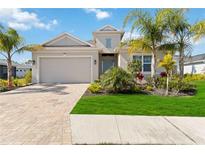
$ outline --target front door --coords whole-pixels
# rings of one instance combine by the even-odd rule
[[[102,74],[112,67],[118,66],[117,65],[117,54],[102,54],[100,57],[100,76]]]
[[[102,62],[102,73],[106,72],[106,71],[112,67],[116,66],[115,65],[115,60],[112,58],[106,58],[108,59],[103,59]]]

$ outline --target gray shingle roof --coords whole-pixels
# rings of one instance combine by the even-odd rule
[[[192,61],[194,61],[205,60],[205,54],[198,54],[200,55],[196,55],[191,57]]]
[[[7,65],[7,61],[4,59],[0,59],[0,65]],[[17,66],[19,64],[16,62],[12,61],[13,66]]]
[[[185,60],[185,63],[191,63],[189,64],[194,63],[204,63],[205,61],[205,54],[200,54],[198,55],[193,56],[189,57],[188,56]]]

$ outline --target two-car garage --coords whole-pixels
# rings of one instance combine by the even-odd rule
[[[68,57],[40,57],[39,60],[39,82],[42,83],[90,83],[92,80],[92,68],[91,64],[92,60],[92,57],[86,56],[76,57],[78,56],[72,56]]]
[[[83,41],[72,35],[67,33],[64,33],[47,42],[42,44],[42,49],[36,52],[32,52],[32,60],[33,64],[32,69],[32,82],[35,83],[88,83],[92,82],[98,78],[98,64],[99,54],[98,56],[99,49],[87,42]]]

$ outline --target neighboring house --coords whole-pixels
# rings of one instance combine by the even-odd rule
[[[191,56],[190,58],[186,58],[186,60],[184,64],[184,73],[195,74],[201,74],[205,73],[205,54],[201,54],[199,55]]]
[[[32,53],[32,61],[33,65],[32,68],[32,77],[33,83],[89,83],[99,78],[99,76],[103,73],[108,69],[114,66],[123,67],[121,68],[127,69],[128,62],[134,59],[140,60],[142,63],[142,70],[143,74],[147,75],[151,75],[151,66],[153,61],[151,53],[144,53],[140,52],[133,54],[128,54],[127,47],[121,48],[119,47],[123,37],[125,31],[121,31],[109,25],[107,25],[93,32],[93,40],[88,42],[83,41],[76,37],[68,33],[64,33],[51,40],[44,43],[42,45],[44,48],[40,51]],[[162,59],[164,54],[159,54],[158,59]],[[158,74],[162,71],[162,68],[158,68],[157,72]]]
[[[30,64],[18,64],[16,67],[16,76],[20,78],[24,77],[27,72],[32,70],[32,65]]]
[[[6,60],[0,59],[0,79],[7,79],[7,64]],[[13,65],[12,63],[13,67],[12,71],[13,77],[16,77],[16,67],[17,63],[13,62]]]

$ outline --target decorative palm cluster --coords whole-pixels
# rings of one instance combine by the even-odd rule
[[[184,60],[186,56],[191,54],[192,48],[192,40],[196,41],[202,38],[205,34],[205,20],[198,21],[194,24],[191,24],[186,17],[186,12],[187,14],[188,9],[158,9],[153,16],[147,11],[141,9],[137,9],[130,11],[124,21],[124,27],[131,23],[131,35],[135,31],[139,31],[140,37],[136,39],[125,40],[122,44],[122,46],[128,46],[129,53],[141,51],[146,52],[151,52],[153,56],[152,74],[150,75],[154,78],[156,74],[158,51],[168,52],[174,55],[177,51],[179,55],[179,63],[180,77],[183,78],[184,74]]]

